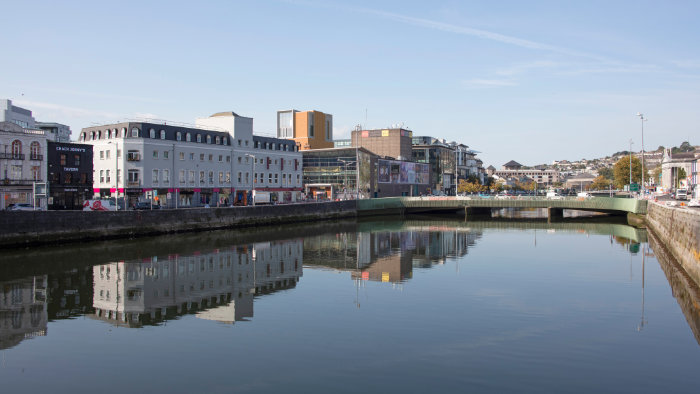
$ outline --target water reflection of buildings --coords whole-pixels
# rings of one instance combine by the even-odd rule
[[[46,298],[47,282],[47,275],[28,277],[2,283],[2,294],[0,298],[0,349],[10,348],[18,344],[23,340],[37,336],[45,336],[46,332],[48,319]]]
[[[110,263],[93,267],[94,285],[93,305],[95,309],[94,317],[117,325],[134,326],[154,323],[188,313],[194,313],[198,318],[233,323],[253,316],[253,300],[255,296],[294,287],[302,274],[303,255],[301,239],[258,243],[192,254],[187,256],[177,255],[150,258],[146,260]]]
[[[436,223],[426,223],[418,220],[418,224],[411,224],[373,231],[360,231],[356,233],[340,233],[334,238],[321,235],[304,238],[304,257],[307,265],[317,265],[350,272],[353,279],[398,283],[412,277],[414,268],[429,268],[436,264],[443,264],[446,259],[465,255],[470,247],[481,237],[482,232]]]

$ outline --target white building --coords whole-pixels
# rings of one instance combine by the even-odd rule
[[[94,159],[94,189],[96,196],[105,197],[126,196],[129,204],[152,199],[156,203],[170,208],[247,203],[251,189],[269,191],[273,202],[291,202],[300,200],[302,187],[301,156],[292,140],[253,136],[253,119],[239,116],[232,112],[216,113],[210,117],[197,119],[196,127],[139,122],[130,122],[90,127],[82,130],[78,141],[93,145]]]
[[[47,139],[44,130],[24,128],[15,122],[4,121],[0,123],[0,209],[6,208],[9,204],[18,203],[33,203],[33,183],[38,182],[47,182]],[[38,199],[34,203],[46,209],[46,199]]]

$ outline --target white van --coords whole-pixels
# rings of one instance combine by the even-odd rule
[[[687,198],[687,189],[678,189],[676,190],[675,199],[678,200],[686,200]]]

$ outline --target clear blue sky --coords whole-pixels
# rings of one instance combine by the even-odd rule
[[[75,137],[83,126],[145,116],[193,124],[194,119],[227,109],[254,118],[255,133],[274,134],[277,110],[293,108],[300,110],[315,109],[334,114],[335,138],[345,137],[356,124],[365,124],[365,110],[369,129],[402,122],[416,133],[460,141],[480,151],[485,164],[499,166],[511,159],[530,165],[564,159],[594,158],[627,149],[631,137],[636,151],[641,147],[641,123],[635,114],[642,111],[649,119],[645,124],[645,147],[679,145],[684,139],[700,145],[700,2],[694,1],[352,1],[234,1],[147,2],[3,1],[3,60],[0,64],[0,96],[32,110],[39,120],[70,124]]]

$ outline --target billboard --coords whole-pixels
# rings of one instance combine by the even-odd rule
[[[408,162],[387,160],[378,160],[378,164],[377,168],[378,174],[378,183],[407,184],[429,184],[429,164]]]

